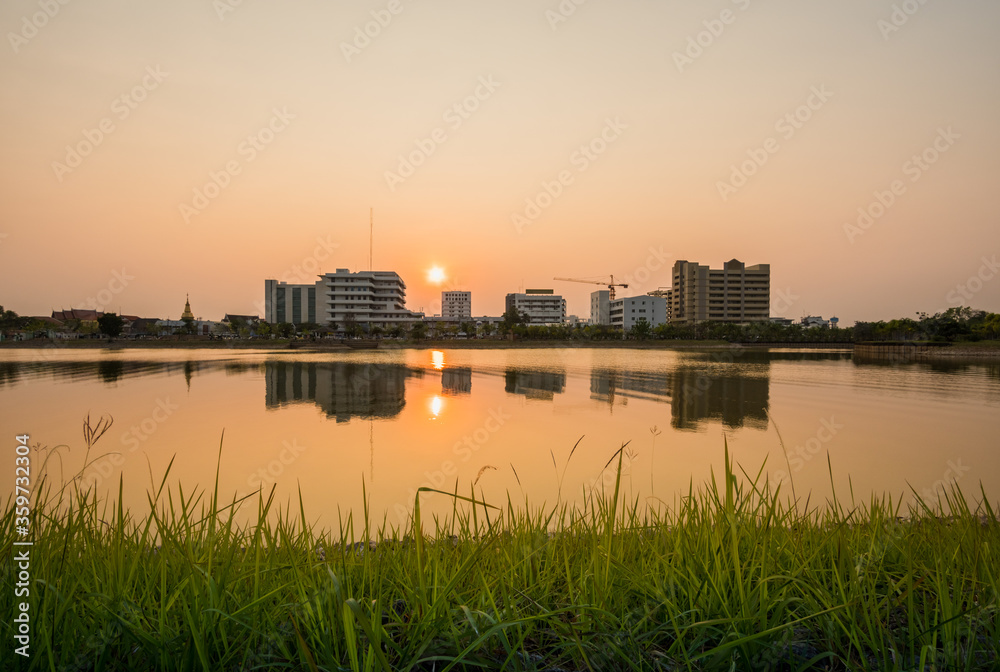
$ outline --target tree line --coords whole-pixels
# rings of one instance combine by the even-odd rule
[[[453,324],[418,322],[408,326],[383,327],[365,324],[349,319],[342,324],[249,323],[236,317],[229,326],[231,335],[243,338],[255,337],[288,339],[296,337],[313,338],[340,332],[350,338],[403,338],[419,340],[455,337],[542,340],[573,340],[596,341],[629,340],[698,340],[746,343],[835,343],[881,341],[926,342],[956,342],[1000,339],[1000,314],[964,307],[956,307],[931,315],[922,312],[915,317],[873,322],[858,322],[852,327],[837,328],[761,322],[742,324],[709,321],[692,324],[667,323],[654,326],[642,319],[625,332],[612,326],[583,324],[546,326],[529,324],[528,314],[506,311],[500,322],[479,324],[469,321]],[[21,316],[0,306],[0,332],[33,332],[40,336],[50,325],[36,319]],[[114,339],[122,335],[125,324],[122,318],[114,313],[106,313],[98,319],[97,330]],[[80,330],[80,325],[66,325],[71,330]]]

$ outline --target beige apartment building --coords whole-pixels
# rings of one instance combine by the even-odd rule
[[[770,267],[768,263],[748,266],[733,258],[724,264],[723,268],[717,269],[684,260],[677,261],[673,268],[670,314],[671,322],[688,324],[707,321],[744,323],[769,320],[770,288]]]

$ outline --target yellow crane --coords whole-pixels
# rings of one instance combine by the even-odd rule
[[[619,283],[615,283],[613,274],[610,276],[610,282],[599,281],[584,279],[579,279],[555,277],[553,280],[578,282],[582,283],[602,285],[606,286],[609,291],[609,300],[612,301],[615,299],[615,287],[620,287],[627,288],[629,284]]]

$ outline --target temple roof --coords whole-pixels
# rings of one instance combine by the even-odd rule
[[[183,321],[193,320],[195,319],[190,307],[189,296],[190,295],[186,295],[186,302],[184,310],[180,319]]]

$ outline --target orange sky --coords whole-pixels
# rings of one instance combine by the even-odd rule
[[[774,315],[838,315],[844,323],[941,310],[960,303],[1000,312],[1000,203],[995,196],[1000,173],[1000,4],[973,0],[933,3],[852,0],[824,3],[719,0],[696,2],[510,0],[502,3],[389,0],[343,3],[218,0],[136,3],[101,0],[12,0],[3,4],[0,104],[0,304],[26,315],[88,305],[147,316],[179,318],[187,291],[198,317],[259,312],[265,277],[289,277],[319,257],[321,271],[367,268],[369,207],[375,207],[375,267],[399,271],[408,285],[408,307],[434,312],[440,291],[424,279],[434,263],[447,269],[452,287],[472,290],[475,314],[500,314],[506,291],[549,286],[566,295],[570,314],[587,315],[590,287],[551,279],[616,274],[640,293],[669,283],[669,266],[678,258],[719,266],[728,258],[771,265]],[[858,228],[859,207],[875,217]]]

